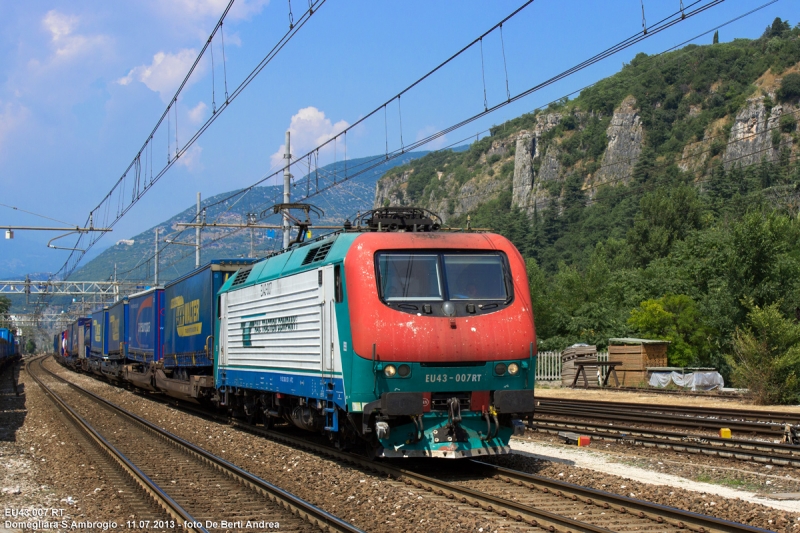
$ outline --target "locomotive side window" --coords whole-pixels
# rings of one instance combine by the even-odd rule
[[[492,254],[443,254],[444,268],[447,281],[447,292],[450,298],[456,300],[507,300],[507,295],[502,258],[498,255]]]
[[[402,253],[382,253],[377,256],[379,275],[379,287],[382,298],[386,301],[425,300],[442,300],[442,295],[441,279],[438,254]]]
[[[341,265],[334,265],[334,282],[335,302],[340,303],[344,301],[343,294],[343,289],[341,275]]]

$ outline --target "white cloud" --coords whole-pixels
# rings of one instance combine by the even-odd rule
[[[202,149],[198,144],[194,144],[178,159],[177,164],[185,167],[190,172],[200,171],[204,168],[200,160]]]
[[[42,20],[43,27],[51,34],[51,41],[55,49],[55,59],[69,59],[77,56],[84,55],[107,46],[109,41],[108,37],[101,35],[87,36],[73,33],[81,21],[78,16],[59,13],[55,10],[50,10]]]
[[[193,124],[197,124],[202,123],[206,116],[207,105],[201,101],[193,108],[189,110],[188,115],[189,119]]]
[[[2,149],[5,139],[11,135],[15,131],[27,120],[30,114],[29,110],[25,107],[21,105],[8,102],[4,103],[0,100],[0,155],[4,154]]]
[[[193,49],[182,49],[177,54],[172,54],[161,51],[155,54],[151,64],[138,66],[134,68],[124,77],[117,80],[120,85],[128,85],[134,80],[142,82],[151,90],[159,93],[163,101],[168,102],[172,97],[199,53]],[[197,79],[202,73],[204,62],[200,61],[191,79]]]
[[[437,150],[447,145],[448,141],[446,135],[442,135],[420,147],[420,149],[427,150]],[[416,134],[416,141],[420,141],[440,131],[439,128],[429,125],[419,130]]]
[[[293,156],[301,155],[329,140],[349,126],[346,121],[340,120],[334,124],[326,117],[325,113],[312,106],[310,106],[299,110],[297,114],[292,116],[290,125],[288,130],[291,134],[291,149]],[[285,152],[285,143],[271,156],[272,168],[279,168],[283,166],[283,156]],[[334,146],[326,147],[326,151],[332,151]]]
[[[180,12],[183,16],[187,16],[196,18],[205,17],[217,17],[221,16],[229,0],[178,0],[172,4],[174,9]],[[235,2],[228,15],[233,19],[246,19],[260,12],[263,8],[269,4],[269,0],[243,0]]]

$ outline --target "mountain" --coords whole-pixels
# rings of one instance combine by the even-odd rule
[[[195,235],[194,228],[180,228],[176,225],[181,222],[193,222],[196,216],[196,207],[192,206],[129,239],[122,239],[75,272],[70,279],[77,280],[103,280],[112,278],[116,274],[118,279],[151,281],[154,273],[155,229],[161,230],[159,261],[159,281],[164,282],[178,277],[195,267],[195,250],[193,246],[167,245],[163,239],[194,244]],[[292,201],[311,203],[324,211],[324,216],[318,219],[312,216],[312,223],[319,225],[341,225],[348,216],[352,220],[357,213],[369,210],[373,202],[376,182],[384,173],[398,165],[403,165],[427,154],[427,152],[412,152],[386,162],[382,155],[337,162],[321,168],[294,181]],[[256,213],[260,225],[281,224],[280,215],[274,215],[269,208],[282,200],[283,186],[264,186],[246,190],[226,192],[204,200],[201,205],[205,212],[205,222],[230,223],[238,224],[246,221],[247,213]],[[261,257],[281,246],[282,234],[276,230],[240,230],[212,228],[202,230],[201,263],[215,258],[250,257],[251,231],[255,255]],[[357,173],[356,177],[325,190],[325,188]]]
[[[654,56],[639,54],[616,74],[589,87],[572,100],[565,99],[492,128],[490,135],[472,144],[466,152],[439,151],[393,169],[378,182],[374,206],[415,205],[440,213],[451,226],[463,225],[468,217],[473,227],[489,227],[511,239],[526,258],[540,350],[561,349],[578,341],[605,347],[609,338],[631,336],[670,340],[670,366],[714,366],[746,388],[746,368],[763,368],[765,382],[780,381],[775,390],[792,390],[797,401],[800,361],[784,348],[770,346],[781,327],[791,328],[800,315],[800,131],[800,28],[777,18],[761,38],[685,48]],[[773,369],[768,358],[743,366],[757,344],[772,353],[788,355]],[[758,332],[758,339],[747,345],[748,332]],[[800,347],[796,339],[786,346]]]

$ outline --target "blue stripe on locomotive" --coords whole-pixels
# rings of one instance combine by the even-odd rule
[[[215,365],[215,382],[218,389],[227,386],[290,394],[308,398],[331,399],[341,408],[346,409],[346,391],[343,377],[351,375],[353,360],[349,357],[341,357],[342,376],[333,377],[323,375],[321,370],[312,374],[302,374],[298,371],[283,369],[257,368],[245,370],[237,367]],[[359,234],[344,233],[317,240],[311,241],[294,248],[290,251],[267,258],[254,265],[245,282],[237,285],[236,289],[273,280],[306,271],[316,270],[326,265],[342,263],[350,247]],[[336,320],[340,326],[338,332],[340,341],[352,345],[349,327],[341,327],[349,322],[349,313],[346,296],[343,302],[335,306]],[[330,249],[323,260],[303,265],[310,250],[333,240]],[[334,383],[333,398],[327,398],[325,391],[326,383]],[[219,293],[228,292],[234,279],[232,275],[230,280],[222,286]],[[219,338],[219,322],[216,323],[215,339]],[[342,276],[343,290],[346,295],[346,279]],[[297,376],[294,382],[284,381],[291,376]],[[218,343],[214,342],[215,355],[219,350]]]
[[[130,296],[129,303],[127,326],[127,359],[145,363],[161,360],[163,353],[164,307],[164,290],[160,288],[156,288]]]

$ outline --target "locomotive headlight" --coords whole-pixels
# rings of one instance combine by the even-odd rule
[[[410,374],[411,370],[409,366],[410,365],[403,364],[398,367],[398,373],[400,377],[406,377]]]
[[[393,377],[396,373],[397,371],[395,366],[390,364],[391,365],[387,365],[384,369],[384,373],[386,377]]]
[[[516,363],[510,363],[508,366],[508,373],[511,375],[516,375],[519,371],[519,365]]]
[[[505,374],[506,370],[507,369],[505,364],[503,363],[497,363],[494,369],[496,374],[501,376]]]

